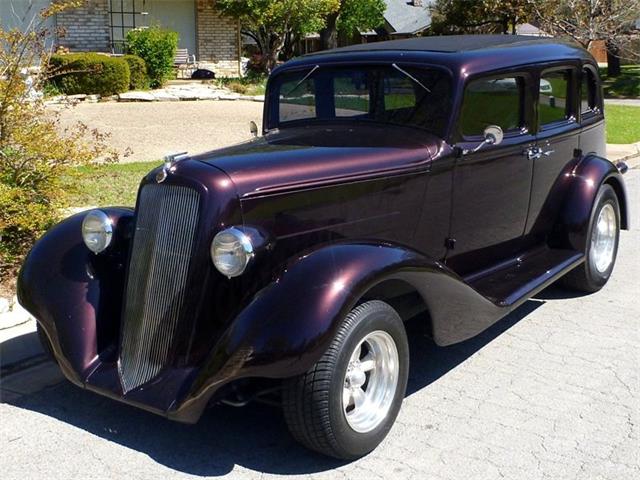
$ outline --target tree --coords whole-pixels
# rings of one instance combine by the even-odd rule
[[[328,49],[338,47],[338,32],[350,36],[358,30],[369,30],[374,29],[380,26],[384,23],[384,14],[386,7],[384,0],[340,0],[339,4],[339,8],[328,14],[326,21],[326,27],[320,32],[322,45],[322,49]]]
[[[325,27],[326,17],[339,8],[340,0],[217,0],[214,4],[216,9],[223,13],[239,20],[241,24],[242,32],[255,40],[262,55],[261,67],[265,72],[273,69],[288,36],[300,36],[319,31]]]
[[[432,14],[431,32],[437,34],[486,33],[510,33],[515,34],[517,25],[531,20],[534,15],[532,0],[437,0],[431,10]]]
[[[640,59],[640,52],[634,51],[630,45],[630,33],[633,22],[640,17],[640,0],[529,0],[539,23],[543,30],[555,36],[568,36],[588,49],[594,41],[600,40],[604,41],[607,48],[607,54],[609,67],[608,75],[615,75],[620,73],[620,55]]]

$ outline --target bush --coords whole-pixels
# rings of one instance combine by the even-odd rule
[[[40,235],[60,218],[62,208],[68,205],[68,196],[76,184],[74,176],[78,166],[90,164],[98,159],[115,160],[118,156],[107,147],[105,136],[80,124],[61,129],[58,110],[47,109],[41,99],[30,94],[28,85],[42,86],[48,71],[28,73],[30,65],[49,64],[47,31],[38,26],[41,22],[35,22],[25,31],[0,29],[0,288],[8,286],[25,254]],[[43,9],[40,15],[45,19],[79,3],[63,0]],[[120,61],[127,73],[125,89],[128,85],[128,68],[125,61]]]
[[[130,72],[130,89],[134,90],[149,89],[149,79],[145,61],[141,58],[135,55],[124,55],[122,58],[127,62]]]
[[[97,94],[105,96],[128,91],[130,83],[130,75],[128,63],[120,57],[115,57],[94,53],[77,53],[64,55],[54,55],[50,58],[48,73],[51,77],[50,81],[60,92],[71,95],[76,94]]]
[[[178,44],[178,36],[177,32],[162,29],[159,27],[155,26],[147,28],[130,30],[127,34],[126,40],[128,52],[140,57],[145,61],[152,88],[157,88],[162,86],[173,74],[173,63]]]

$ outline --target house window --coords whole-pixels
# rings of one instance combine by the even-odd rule
[[[146,14],[145,7],[146,0],[110,0],[109,12],[110,16],[110,24],[111,42],[114,53],[124,53],[124,46],[127,32],[132,29],[146,25],[145,18]]]

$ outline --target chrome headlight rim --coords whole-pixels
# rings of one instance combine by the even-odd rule
[[[244,231],[237,227],[229,227],[218,232],[215,236],[210,247],[210,255],[216,269],[222,274],[230,278],[237,277],[243,274],[251,260],[255,255],[254,247],[250,238]],[[234,241],[238,243],[239,249],[235,250],[242,254],[241,260],[234,269],[224,268],[225,263],[220,261],[217,251],[223,243],[231,243],[227,241],[223,241],[224,236],[233,235]]]
[[[81,230],[83,241],[88,249],[96,255],[106,250],[111,244],[113,237],[113,223],[110,217],[102,210],[95,209],[88,212],[83,219]],[[102,237],[98,243],[89,241],[89,235],[98,235]],[[92,226],[91,222],[95,222]]]

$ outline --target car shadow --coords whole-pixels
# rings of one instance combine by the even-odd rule
[[[219,405],[209,408],[196,425],[179,424],[78,388],[67,382],[61,383],[7,402],[17,407],[38,412],[103,438],[147,455],[155,461],[171,469],[197,476],[219,476],[228,473],[237,465],[256,471],[274,474],[305,474],[330,470],[346,463],[313,453],[298,445],[289,434],[279,408],[257,403],[240,408]],[[410,341],[411,365],[407,397],[434,382],[506,331],[545,302],[538,300],[530,300],[485,331],[472,339],[449,347],[439,347],[423,334],[422,322],[415,318],[408,325]]]

